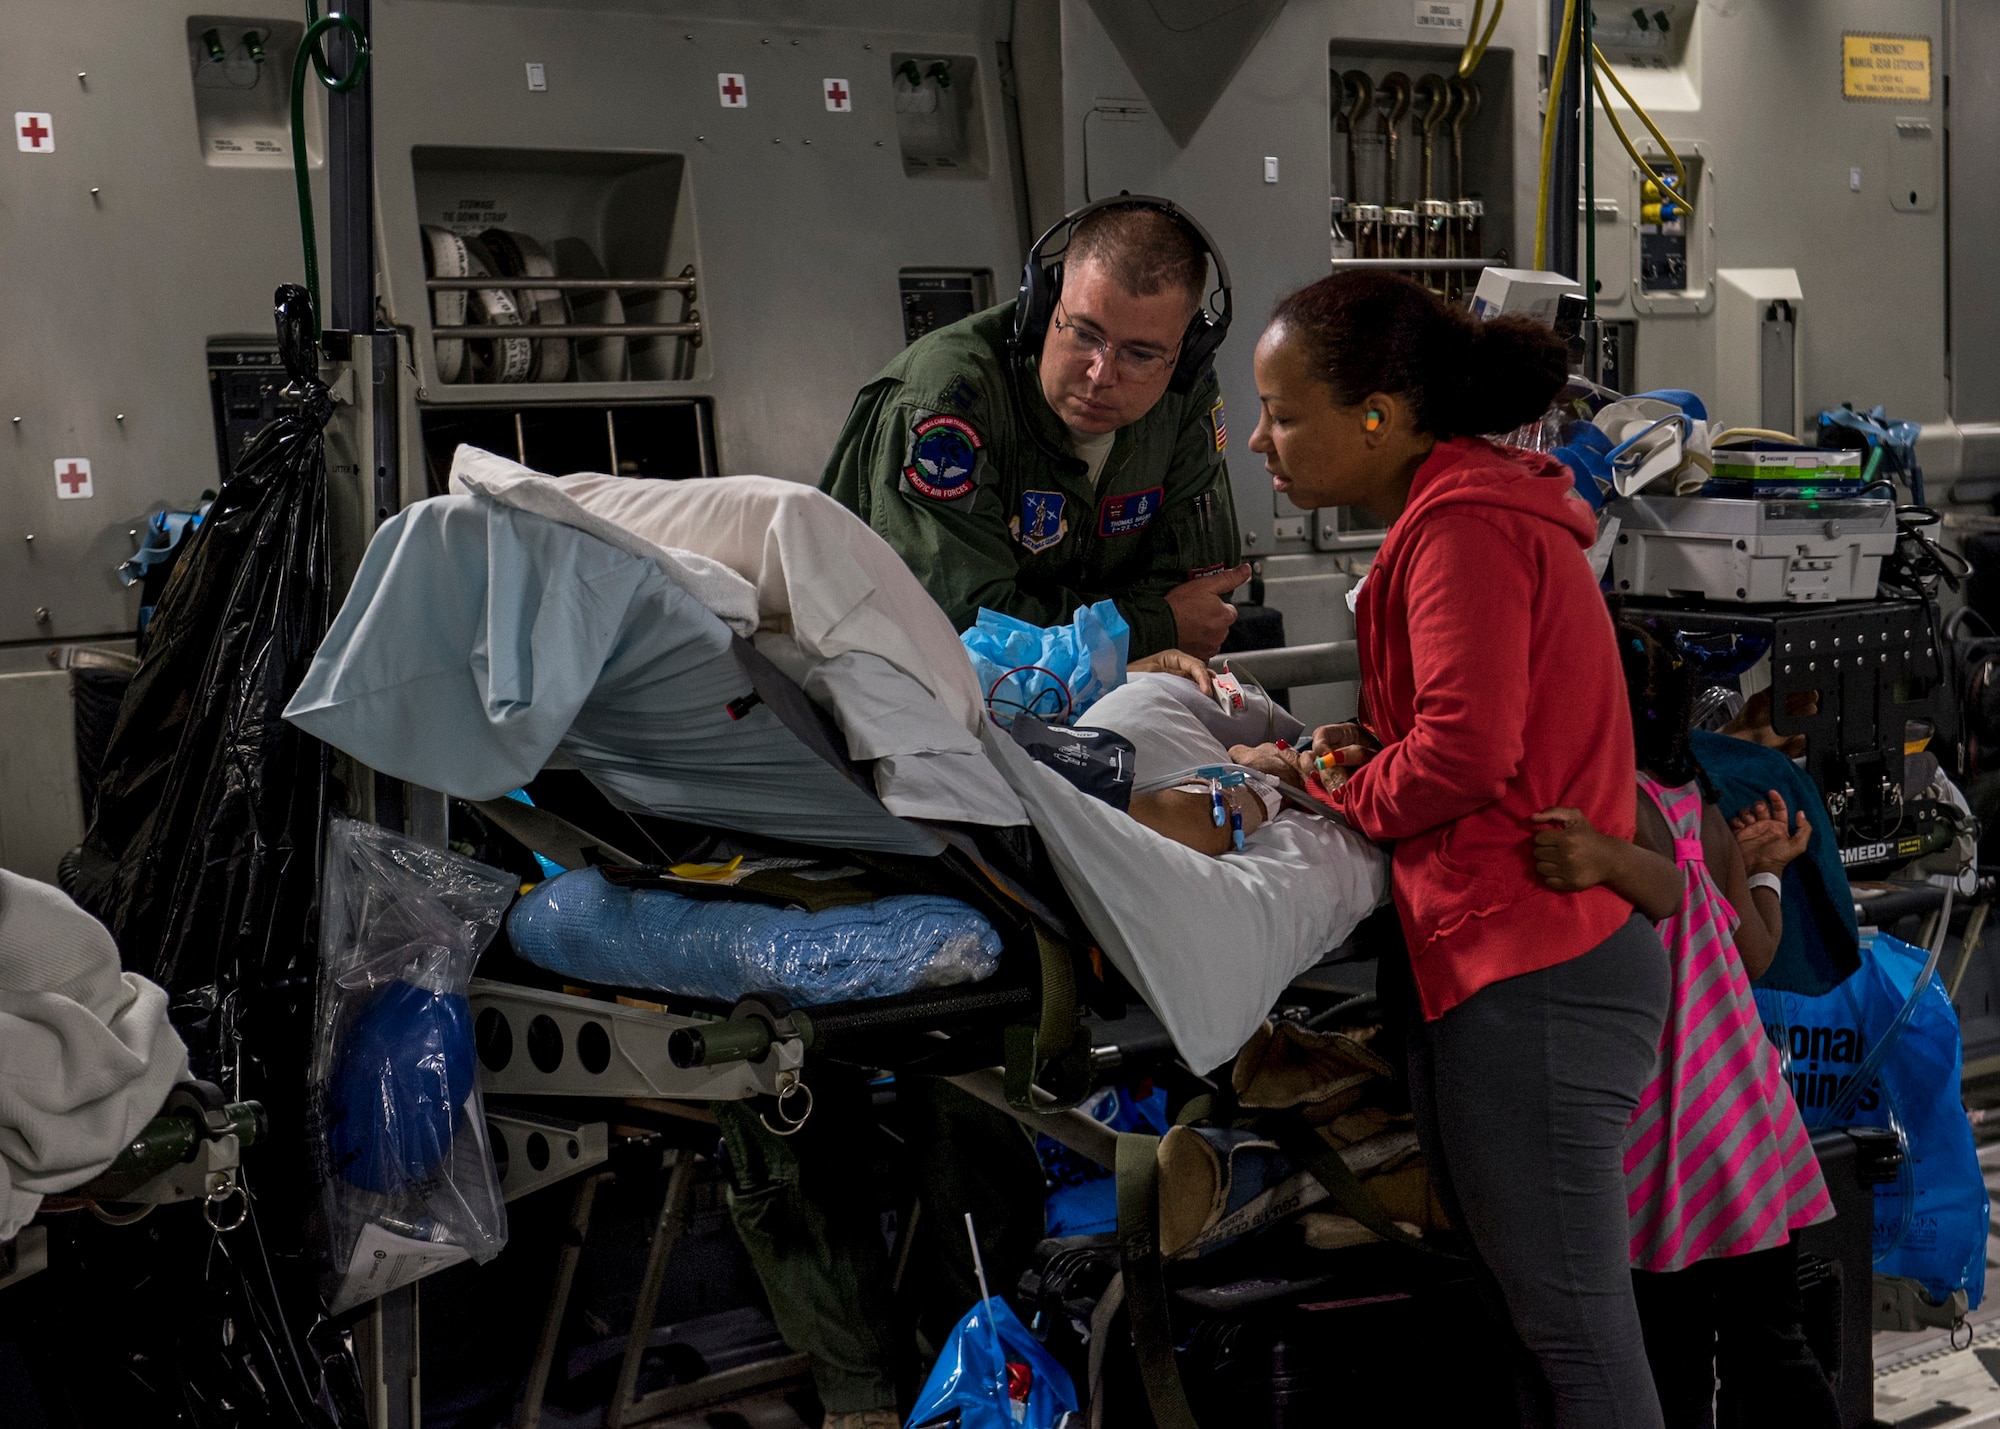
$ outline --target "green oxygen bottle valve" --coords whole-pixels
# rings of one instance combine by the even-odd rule
[[[946,61],[934,61],[926,73],[928,78],[934,79],[940,89],[948,89],[951,84],[950,66]]]
[[[264,47],[264,36],[254,30],[245,32],[243,42],[250,57],[255,63],[261,66],[266,61],[266,53]]]
[[[202,33],[201,38],[209,58],[213,63],[222,64],[227,60],[227,50],[221,38],[219,28],[210,28]]]
[[[896,72],[899,77],[903,78],[914,88],[921,87],[923,80],[923,74],[915,59],[905,59],[898,68]]]

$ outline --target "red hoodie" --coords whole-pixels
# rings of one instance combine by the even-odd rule
[[[1435,1019],[1490,983],[1567,961],[1595,947],[1627,921],[1631,906],[1605,887],[1565,894],[1545,889],[1532,868],[1533,813],[1555,806],[1578,807],[1599,831],[1629,839],[1635,823],[1635,767],[1628,701],[1609,616],[1584,554],[1596,537],[1595,521],[1561,462],[1473,438],[1440,442],[1413,478],[1408,506],[1386,536],[1360,591],[1356,611],[1365,719],[1385,747],[1327,799],[1366,837],[1394,841],[1394,889],[1425,1017]]]

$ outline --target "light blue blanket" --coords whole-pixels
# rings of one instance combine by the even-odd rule
[[[620,807],[806,843],[927,854],[939,847],[927,830],[888,814],[871,793],[805,745],[754,694],[746,645],[655,565],[577,529],[480,498],[453,495],[418,503],[386,522],[369,545],[351,591],[285,716],[307,732],[386,774],[470,800],[496,799],[528,782],[553,760],[580,769]]]

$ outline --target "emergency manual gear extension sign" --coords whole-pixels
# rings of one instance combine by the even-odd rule
[[[1929,103],[1932,97],[1931,40],[1924,36],[1897,35],[1844,32],[1842,38],[1843,99],[1900,103]]]

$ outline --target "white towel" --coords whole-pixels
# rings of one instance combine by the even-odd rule
[[[0,869],[0,1239],[12,1238],[33,1217],[44,1195],[75,1188],[105,1170],[137,1132],[161,1110],[173,1085],[187,1077],[186,1048],[167,1020],[167,994],[143,976],[120,972],[118,952],[108,931],[54,887]]]

